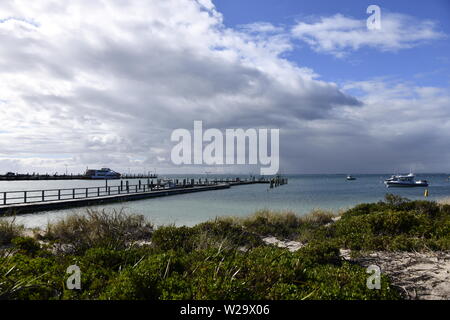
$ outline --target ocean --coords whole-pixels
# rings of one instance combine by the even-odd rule
[[[266,209],[282,211],[290,210],[300,215],[306,214],[314,209],[325,209],[337,212],[354,206],[359,203],[374,202],[384,199],[385,193],[391,193],[412,199],[424,199],[424,188],[386,188],[383,182],[391,174],[368,174],[352,175],[358,179],[354,181],[346,181],[346,175],[340,174],[311,174],[307,175],[287,175],[290,183],[271,190],[267,184],[261,184],[236,186],[229,189],[187,194],[95,206],[89,208],[109,211],[118,210],[123,210],[127,213],[141,214],[156,225],[166,225],[170,224],[191,226],[221,216],[246,216],[260,209]],[[0,181],[0,192],[11,191],[103,186],[105,181],[73,180],[63,181]],[[35,213],[16,216],[16,222],[27,227],[43,227],[49,222],[55,221],[73,213],[86,213],[86,208],[79,208]],[[428,188],[429,194],[428,200],[436,200],[450,196],[450,182],[447,174],[417,174],[416,179],[426,179],[431,184]],[[169,178],[205,178],[205,175],[199,176],[190,175],[182,176],[165,175]],[[112,186],[120,184],[120,180],[110,180],[107,185]],[[233,176],[208,175],[209,179]],[[130,184],[137,184],[137,181],[130,180]],[[241,175],[238,177],[247,178]]]

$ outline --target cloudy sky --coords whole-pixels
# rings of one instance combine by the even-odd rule
[[[171,132],[178,128],[192,129],[194,120],[202,120],[207,128],[280,128],[281,170],[287,173],[341,173],[414,171],[419,172],[450,172],[450,5],[447,0],[421,1],[395,1],[201,0],[35,0],[1,0],[0,7],[0,172],[64,172],[66,167],[74,173],[90,168],[106,166],[122,171],[141,172],[155,169],[159,172],[206,171],[214,172],[249,171],[255,168],[193,168],[173,167],[170,160]],[[381,30],[369,30],[366,25],[367,7],[376,3],[381,9]]]

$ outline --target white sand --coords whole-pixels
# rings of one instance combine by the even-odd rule
[[[391,280],[393,285],[401,288],[404,297],[408,299],[433,300],[446,300],[450,299],[450,252],[375,252],[359,258],[351,259],[348,250],[342,250],[341,253],[344,258],[357,263],[364,267],[371,265],[376,265],[381,268],[381,272],[387,275]]]

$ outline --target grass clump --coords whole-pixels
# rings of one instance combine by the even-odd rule
[[[194,235],[195,233],[193,229],[185,226],[177,227],[172,225],[170,226],[161,226],[153,233],[152,238],[152,245],[164,251],[172,250],[176,250],[191,251],[195,248],[196,243],[195,242]]]
[[[23,225],[18,225],[15,223],[15,219],[8,220],[4,219],[0,219],[0,246],[8,245],[11,244],[12,239],[22,236],[24,229]]]
[[[253,248],[262,245],[261,235],[256,233],[242,225],[236,222],[236,220],[232,218],[217,218],[213,221],[205,222],[193,227],[193,228],[197,234],[196,238],[197,248],[219,247],[234,248],[238,247]]]
[[[266,236],[278,236],[286,238],[290,237],[294,234],[301,223],[301,218],[292,212],[275,213],[269,210],[261,210],[248,217],[241,219],[240,223],[243,227],[251,232],[261,235]]]
[[[40,243],[35,240],[34,238],[30,237],[17,237],[13,239],[12,239],[11,243],[12,243],[14,248],[18,250],[21,253],[32,256],[36,256],[39,252],[40,254],[41,247]]]
[[[116,250],[124,249],[133,241],[145,239],[150,237],[153,231],[153,225],[146,221],[144,217],[139,215],[129,215],[122,212],[124,211],[114,211],[110,213],[103,211],[96,211],[88,210],[86,215],[74,215],[70,216],[65,219],[53,224],[49,224],[42,238],[48,240],[52,240],[64,246],[60,246],[66,253],[81,253],[92,247],[103,247]]]

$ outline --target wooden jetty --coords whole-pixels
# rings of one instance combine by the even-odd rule
[[[128,181],[121,181],[120,185],[114,186],[110,186],[106,185],[101,187],[93,187],[62,189],[34,190],[0,192],[0,215],[13,214],[19,214],[62,209],[67,209],[75,207],[95,205],[116,202],[139,200],[149,198],[206,191],[225,189],[235,186],[261,183],[270,184],[272,180],[266,179],[243,179],[235,178],[233,179],[216,179],[212,180],[204,179],[173,179],[168,182],[163,181],[159,178],[154,184],[153,180],[148,179],[143,182],[139,179],[138,184],[130,185]]]

